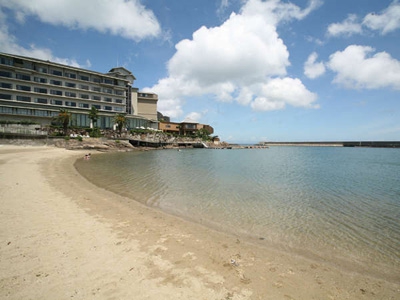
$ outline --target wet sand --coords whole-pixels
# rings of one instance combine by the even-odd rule
[[[400,281],[366,276],[355,271],[340,269],[323,261],[313,261],[297,255],[275,251],[244,240],[212,230],[147,207],[93,185],[77,173],[73,165],[75,159],[83,159],[85,152],[48,147],[0,146],[0,299],[7,299],[337,299],[400,299]],[[400,278],[398,274],[393,274],[393,278]]]

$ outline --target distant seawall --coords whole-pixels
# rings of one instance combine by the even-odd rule
[[[318,147],[316,146],[325,147],[367,147],[390,148],[400,148],[400,141],[336,141],[332,142],[261,142],[260,145],[271,146],[311,146]]]

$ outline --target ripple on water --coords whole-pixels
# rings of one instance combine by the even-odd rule
[[[210,226],[237,234],[260,237],[267,243],[325,257],[347,260],[361,264],[375,264],[380,267],[384,266],[391,270],[400,270],[400,177],[400,151],[391,149],[276,147],[271,149],[237,150],[210,150],[198,149],[179,151],[151,151],[140,153],[117,153],[102,155],[95,155],[91,161],[80,161],[75,165],[83,175],[96,184],[144,203]]]

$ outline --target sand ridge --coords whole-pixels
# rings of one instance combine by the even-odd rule
[[[241,240],[183,220],[144,206],[131,200],[114,194],[91,184],[78,174],[72,163],[77,159],[83,159],[85,152],[68,150],[51,147],[0,146],[0,299],[7,299],[396,299],[400,297],[400,288],[399,284],[342,271],[318,262],[265,249]]]

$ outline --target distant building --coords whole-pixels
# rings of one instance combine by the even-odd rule
[[[164,116],[161,112],[157,112],[157,117],[158,121],[170,122],[170,117],[166,116]]]
[[[88,114],[93,106],[99,111],[99,118],[96,125],[100,128],[114,128],[114,116],[119,113],[126,114],[128,128],[145,127],[158,128],[157,113],[158,95],[151,93],[141,93],[138,89],[133,87],[135,76],[128,70],[122,67],[113,68],[107,73],[101,73],[38,59],[8,54],[0,53],[0,119],[14,121],[28,121],[46,125],[51,124],[52,120],[56,117],[61,109],[66,109],[72,113],[71,125],[82,127],[90,127],[90,121]]]
[[[214,129],[210,125],[200,124],[197,122],[190,119],[186,119],[180,123],[174,122],[159,121],[159,127],[158,129],[163,131],[164,132],[173,133],[186,136],[187,135],[194,135],[198,130],[202,129],[207,130],[208,134],[212,134],[214,133]]]

